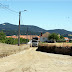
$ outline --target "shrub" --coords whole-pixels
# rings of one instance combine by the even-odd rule
[[[0,33],[0,40],[5,40],[6,38],[6,36],[4,32],[2,30]]]
[[[4,32],[0,32],[0,42],[8,44],[18,44],[18,39],[10,38],[6,38],[6,36]],[[27,39],[20,38],[20,44],[26,43],[30,40]]]
[[[14,40],[13,38],[6,38],[5,43],[9,44],[13,44]]]

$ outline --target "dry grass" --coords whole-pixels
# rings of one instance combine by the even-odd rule
[[[72,45],[72,43],[39,43],[39,46],[51,46],[62,47],[67,47],[65,46],[71,47]]]
[[[29,46],[25,44],[19,46],[15,45],[12,45],[0,43],[0,58],[3,57],[8,56],[12,54],[14,54],[18,52],[22,51],[29,48]]]
[[[55,53],[68,55],[72,55],[72,43],[40,43],[38,47],[39,52],[40,51],[52,53]]]

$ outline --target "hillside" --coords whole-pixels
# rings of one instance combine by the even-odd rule
[[[58,34],[62,34],[63,35],[63,34],[72,34],[72,32],[71,31],[68,31],[63,29],[46,30],[36,26],[33,26],[33,25],[20,25],[20,30],[22,31],[20,32],[22,35],[24,35],[28,33],[30,35],[31,34],[31,35],[35,35],[36,34],[36,35],[40,35],[40,34],[42,32],[42,33],[49,32],[49,33],[58,33]],[[0,32],[1,30],[4,31],[6,33],[6,35],[18,35],[18,25],[10,24],[10,23],[3,23],[3,24],[0,24]],[[27,32],[28,31],[28,32]]]
[[[53,33],[65,34],[72,34],[72,32],[70,31],[69,31],[62,29],[56,29],[52,30],[47,30],[48,32]]]
[[[30,25],[20,25],[20,28],[21,32],[19,33],[23,34],[27,34],[26,33],[30,34],[35,35],[35,34],[40,35],[41,32],[43,32],[43,33],[47,31],[43,29],[36,26]],[[3,31],[7,34],[5,35],[18,35],[18,25],[16,25],[8,23],[2,23],[4,24],[0,24],[0,32],[1,30]],[[28,32],[27,33],[27,31],[28,31]]]
[[[39,32],[42,32],[47,31],[43,29],[36,26],[30,25],[20,25],[20,30],[25,30],[26,32],[28,28],[29,31]],[[8,23],[2,23],[4,24],[0,24],[0,30],[18,30],[18,25],[16,25]]]

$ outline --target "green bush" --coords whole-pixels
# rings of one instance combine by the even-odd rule
[[[14,44],[18,44],[18,39],[14,39],[14,40],[13,44],[16,45]]]
[[[6,38],[6,36],[4,32],[0,32],[0,41],[1,43],[12,44],[18,44],[18,39],[10,38]],[[27,39],[20,38],[20,44],[26,43],[30,40]]]
[[[5,43],[9,44],[13,44],[14,40],[13,38],[6,38]]]
[[[27,39],[20,38],[20,43],[23,44],[21,43],[26,43],[30,41]]]
[[[72,43],[72,40],[69,40],[70,43]]]
[[[2,30],[0,33],[0,40],[5,40],[6,38],[6,36],[4,32]]]
[[[8,44],[18,44],[18,39],[10,38],[6,38],[5,43]],[[29,40],[21,38],[20,39],[20,44],[27,43],[28,40],[29,42]]]
[[[0,40],[1,43],[5,43],[5,40]]]

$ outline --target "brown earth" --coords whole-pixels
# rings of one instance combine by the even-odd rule
[[[29,48],[29,45],[23,44],[19,45],[21,46],[15,45],[13,45],[0,43],[0,58],[11,55],[12,54],[14,54],[24,50]]]
[[[20,52],[6,57],[0,58],[0,72],[72,72],[72,56],[62,55],[57,54],[45,53],[37,51],[36,52],[37,47],[34,48],[30,47],[30,48]]]
[[[67,55],[71,55],[72,57],[72,43],[39,43],[38,48],[37,50],[50,53],[55,53]]]

